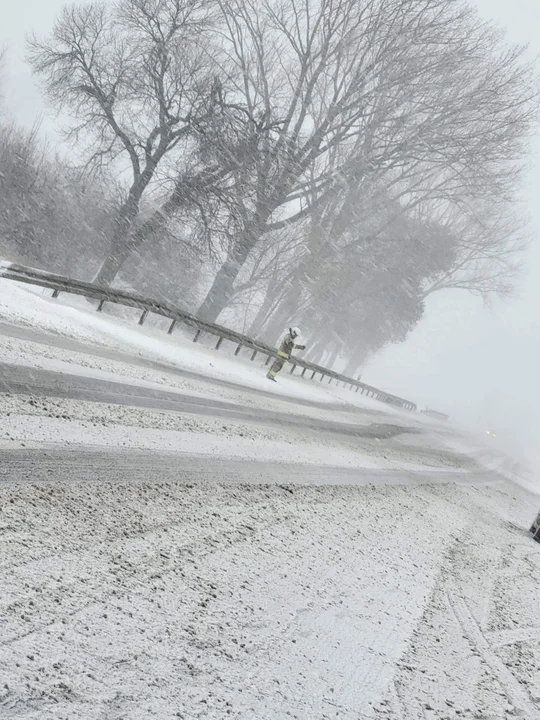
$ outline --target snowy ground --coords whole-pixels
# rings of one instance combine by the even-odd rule
[[[416,436],[354,449],[351,439],[320,437],[308,447],[304,438],[252,426],[102,404],[5,395],[0,398],[0,423],[8,431],[2,446],[28,453],[36,445],[57,453],[67,444],[97,448],[106,446],[161,449],[166,436],[171,457],[179,458],[176,478],[172,459],[164,482],[160,457],[129,482],[112,481],[108,466],[87,456],[84,469],[68,460],[62,474],[43,462],[43,474],[13,477],[0,451],[0,716],[8,720],[170,720],[174,718],[218,720],[346,719],[431,720],[537,718],[540,710],[540,623],[538,619],[540,548],[525,532],[540,500],[494,475],[492,485],[480,479],[468,487],[456,484],[338,486],[332,462],[360,469],[421,467],[442,470],[441,457],[467,478],[475,466],[467,456],[443,456],[436,440]],[[278,459],[284,469],[275,485],[220,484],[222,457],[235,451],[237,456]],[[182,453],[196,449],[215,459],[212,473],[190,479]],[[322,487],[295,486],[295,466],[286,462],[311,463]],[[152,448],[153,432],[162,438]]]
[[[94,483],[4,485],[1,490],[1,518],[0,715],[7,720],[146,720],[242,718],[248,720],[387,718],[391,720],[425,720],[538,718],[540,711],[540,624],[538,620],[540,549],[523,531],[531,517],[531,497],[511,486],[307,487],[188,485],[176,482],[113,484],[99,480]]]
[[[357,405],[348,406],[342,397],[309,385],[308,381],[292,380],[289,385],[298,385],[306,398],[299,398],[298,393],[288,396],[257,392],[253,389],[224,385],[212,380],[186,378],[174,372],[174,364],[167,373],[167,370],[155,370],[108,358],[98,357],[81,352],[75,352],[45,344],[0,335],[0,357],[3,362],[31,368],[37,368],[101,379],[138,385],[142,387],[171,390],[197,397],[216,398],[249,407],[299,414],[317,418],[327,418],[329,406],[332,406],[333,417],[343,422],[357,422],[358,418],[350,414],[351,407],[369,410],[369,414],[389,415],[389,407],[376,403],[365,397],[366,407],[359,400]],[[410,413],[403,413],[401,417],[409,423],[415,423],[418,419]],[[300,404],[298,400],[311,399],[317,404]],[[218,356],[215,360],[216,365],[222,359]],[[264,390],[271,384],[265,381]]]
[[[539,497],[493,473],[488,480],[477,463],[509,473],[514,469],[484,447],[448,426],[366,400],[355,394],[284,376],[269,397],[262,367],[192,344],[179,334],[170,338],[151,327],[140,329],[123,319],[98,315],[83,305],[70,307],[0,280],[0,318],[167,362],[170,372],[9,337],[0,338],[1,361],[41,368],[221,399],[261,410],[260,421],[250,423],[80,400],[0,394],[0,718],[8,720],[145,720],[150,719],[341,720],[504,720],[540,717],[540,547],[525,533],[540,504]],[[265,410],[361,425],[386,421],[418,430],[383,441],[315,430],[281,428],[264,421]],[[253,483],[224,479],[232,463],[250,459],[279,468]],[[386,485],[352,484],[369,473],[380,473]],[[424,484],[398,485],[393,477],[416,473]],[[131,471],[119,448],[141,467],[128,483],[122,478]],[[176,370],[197,370],[210,378],[181,377]],[[33,452],[41,471],[25,470]],[[195,453],[208,472],[193,472]],[[115,453],[116,479],[106,453]]]
[[[171,337],[165,332],[170,321],[151,315],[143,327],[136,324],[140,311],[107,304],[103,313],[96,313],[94,306],[83,298],[61,294],[58,299],[52,299],[48,290],[0,279],[0,319],[76,339],[91,345],[130,352],[134,355],[168,362],[172,367],[203,374],[206,378],[236,382],[244,389],[260,390],[274,394],[277,400],[281,397],[302,399],[320,403],[352,403],[358,406],[388,412],[389,406],[379,402],[328,384],[290,376],[286,370],[282,371],[276,384],[266,381],[262,356],[250,363],[251,352],[246,350],[237,358],[232,353],[237,346],[225,341],[219,352],[213,349],[217,338],[203,335],[197,345],[192,342],[193,332],[179,327]],[[201,392],[212,392],[208,387],[199,388]],[[27,357],[24,362],[32,361]]]

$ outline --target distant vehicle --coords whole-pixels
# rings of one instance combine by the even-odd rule
[[[540,511],[539,511],[531,527],[529,532],[532,534],[534,540],[535,540],[540,543]]]
[[[446,414],[438,411],[433,410],[428,407],[427,407],[421,411],[422,413],[440,420],[449,420],[449,415]]]

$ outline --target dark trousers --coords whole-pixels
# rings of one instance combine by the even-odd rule
[[[267,377],[272,378],[274,378],[277,373],[282,369],[285,363],[285,359],[276,359],[269,370],[267,374]]]

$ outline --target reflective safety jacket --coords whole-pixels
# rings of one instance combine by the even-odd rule
[[[305,345],[295,344],[294,339],[290,333],[287,333],[281,343],[277,355],[285,359],[289,359],[291,354],[294,349],[305,349]]]

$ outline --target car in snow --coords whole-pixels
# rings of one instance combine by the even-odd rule
[[[534,540],[535,540],[540,543],[540,511],[539,511],[530,529],[530,533],[532,534]]]

